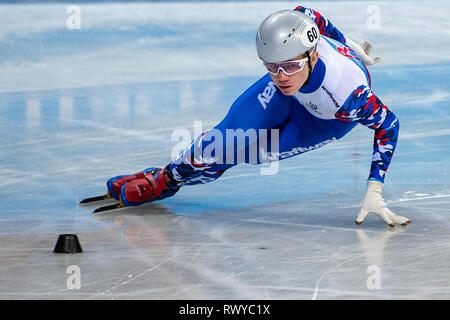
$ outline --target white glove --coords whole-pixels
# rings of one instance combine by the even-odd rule
[[[362,42],[359,44],[355,43],[352,39],[346,38],[346,43],[357,55],[366,66],[370,66],[382,60],[378,57],[373,58],[370,56],[371,48],[372,50],[372,45],[367,41]]]
[[[367,187],[365,195],[363,200],[361,209],[356,220],[356,224],[360,225],[366,217],[370,212],[374,213],[381,217],[385,223],[392,227],[394,227],[396,223],[405,226],[412,221],[408,218],[396,215],[389,209],[387,207],[382,197],[382,188],[383,184],[377,181],[369,180],[367,183]]]

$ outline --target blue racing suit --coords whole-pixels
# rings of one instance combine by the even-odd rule
[[[299,6],[295,9],[305,13],[319,26],[321,37],[316,48],[319,58],[306,84],[294,96],[286,96],[275,86],[268,73],[259,79],[234,102],[225,118],[212,129],[205,132],[192,141],[168,167],[176,181],[180,181],[179,185],[187,185],[210,182],[218,178],[228,169],[240,163],[260,164],[265,162],[285,159],[320,147],[344,136],[359,123],[374,130],[373,154],[369,179],[383,182],[396,146],[399,128],[399,120],[372,92],[370,74],[364,65],[356,55],[345,43],[345,37],[334,25],[316,11]],[[252,151],[256,145],[257,155]],[[260,153],[262,147],[265,151]]]

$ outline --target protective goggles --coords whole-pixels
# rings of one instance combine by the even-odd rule
[[[282,70],[285,74],[290,76],[291,75],[301,71],[304,67],[307,61],[309,61],[307,57],[300,60],[296,60],[279,63],[275,63],[263,62],[263,63],[269,72],[270,73],[274,75],[278,75],[279,71]]]

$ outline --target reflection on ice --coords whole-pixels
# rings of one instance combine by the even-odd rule
[[[30,98],[26,100],[26,124],[30,127],[37,127],[40,125],[41,115],[41,103],[39,99],[34,98]]]
[[[371,236],[362,229],[357,229],[356,233],[359,239],[362,249],[365,253],[368,265],[373,265],[378,266],[382,265],[383,261],[383,252],[386,245],[388,241],[394,240],[397,235],[406,231],[409,227],[394,228],[386,227],[384,232],[375,234]]]

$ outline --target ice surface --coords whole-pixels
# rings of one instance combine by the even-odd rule
[[[410,226],[390,229],[372,215],[360,227],[354,224],[370,167],[373,132],[360,125],[338,142],[281,162],[277,176],[261,176],[259,166],[242,165],[227,171],[221,179],[209,184],[183,188],[177,196],[161,202],[97,216],[91,215],[92,207],[79,207],[79,199],[104,193],[107,178],[169,163],[173,148],[181,142],[175,130],[182,129],[194,135],[194,121],[201,121],[204,129],[214,126],[225,114],[233,101],[264,72],[254,53],[254,33],[260,21],[273,10],[296,7],[297,2],[178,3],[82,4],[82,30],[66,30],[66,4],[0,5],[0,198],[0,299],[446,299],[450,298],[450,207],[449,170],[450,142],[448,38],[450,27],[444,15],[450,6],[444,1],[389,1],[375,2],[381,9],[381,30],[368,30],[366,25],[368,2],[302,2],[315,8],[356,40],[370,39],[374,45],[374,54],[382,57],[382,62],[371,69],[374,91],[399,117],[401,126],[399,142],[386,179],[383,195],[392,211],[412,219]],[[76,233],[85,252],[74,255],[60,255],[51,253],[59,234]],[[81,289],[67,289],[68,266],[77,264],[81,271]],[[379,268],[381,280],[379,289],[368,288],[372,267]]]

